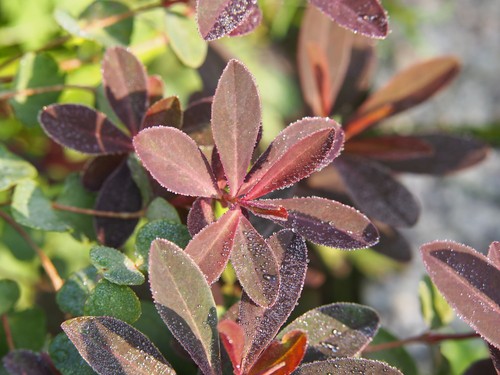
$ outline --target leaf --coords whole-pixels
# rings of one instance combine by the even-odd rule
[[[305,11],[300,30],[297,55],[298,69],[301,87],[304,98],[315,116],[327,116],[331,113],[332,107],[343,82],[349,65],[353,34],[331,22],[328,17],[310,4]]]
[[[495,368],[491,359],[489,358],[485,359],[479,360],[475,362],[470,366],[467,369],[463,374],[464,375],[497,375],[498,373],[495,369]]]
[[[66,223],[61,220],[52,209],[50,201],[45,197],[35,181],[31,180],[24,180],[17,185],[14,191],[11,209],[14,219],[21,224],[34,229],[39,229],[47,231],[56,231],[63,232],[68,230]]]
[[[90,252],[90,261],[107,280],[115,284],[122,285],[141,285],[145,280],[144,275],[138,271],[133,261],[124,254],[115,249],[102,246],[94,246]]]
[[[496,241],[491,243],[489,248],[488,255],[489,260],[496,266],[496,268],[500,269],[500,241]]]
[[[132,151],[131,139],[110,122],[104,114],[82,105],[74,104],[55,104],[44,108],[40,113],[39,118],[40,123],[46,134],[59,144],[87,154],[100,155],[123,153],[127,153]]]
[[[5,146],[0,144],[0,192],[7,190],[24,180],[35,178],[37,175],[37,171],[31,164],[9,151]]]
[[[254,4],[252,9],[248,12],[245,17],[236,28],[231,31],[228,35],[232,37],[235,36],[242,36],[250,33],[256,29],[261,23],[263,15],[260,9],[257,4]]]
[[[20,290],[18,285],[16,281],[7,279],[2,279],[0,282],[0,315],[4,314],[13,308],[20,296]]]
[[[277,259],[280,266],[280,286],[277,299],[274,305],[268,309],[256,305],[244,292],[241,300],[238,319],[245,333],[245,344],[243,369],[250,367],[273,339],[278,331],[295,307],[302,290],[304,284],[307,266],[307,248],[303,238],[289,230],[283,230],[270,237],[267,241]]]
[[[38,111],[45,106],[58,101],[60,95],[60,91],[45,92],[34,95],[26,95],[21,92],[27,91],[29,93],[30,89],[45,87],[64,85],[65,81],[65,74],[59,71],[59,66],[52,56],[46,53],[26,53],[19,63],[19,67],[13,82],[13,89],[21,94],[16,95],[10,102],[13,108],[17,119],[29,126],[33,126],[38,123],[37,119]]]
[[[93,290],[98,281],[98,276],[97,271],[93,266],[89,266],[81,270],[70,275],[56,295],[56,301],[60,309],[64,312],[72,315],[73,316],[80,316],[84,315],[84,309],[85,303],[92,290]]]
[[[92,367],[95,371],[102,375],[115,375],[119,374],[128,375],[148,375],[152,374],[165,375],[171,375],[175,373],[163,356],[147,337],[129,325],[113,317],[79,317],[64,322],[61,326],[82,356]]]
[[[77,349],[71,342],[65,333],[59,333],[51,342],[49,348],[49,355],[55,367],[64,375],[92,375],[96,374],[84,359],[80,355]]]
[[[26,310],[10,312],[7,317],[14,343],[14,347],[18,349],[28,349],[34,351],[39,351],[43,348],[47,335],[47,320],[43,311],[39,307],[35,307]]]
[[[127,286],[114,284],[102,278],[97,284],[88,297],[85,303],[84,310],[85,315],[98,316],[107,316],[114,317],[129,323],[133,323],[140,317],[141,313],[140,303],[138,298],[134,292]]]
[[[165,87],[165,85],[161,76],[157,75],[151,75],[147,77],[148,81],[147,83],[148,89],[148,100],[150,104],[151,105],[162,99]]]
[[[204,374],[220,374],[221,370],[219,341],[217,329],[217,315],[214,301],[209,287],[204,276],[191,258],[181,249],[171,242],[157,238],[152,244],[149,263],[150,282],[154,300],[159,313],[171,332],[189,353]]]
[[[366,217],[354,209],[338,202],[316,197],[305,197],[303,198],[260,200],[260,201],[284,207],[288,213],[288,218],[286,221],[280,220],[272,220],[280,225],[295,230],[307,239],[318,244],[343,249],[354,249],[370,247],[376,244],[379,238],[377,230]]]
[[[228,355],[233,366],[234,373],[237,375],[241,375],[241,363],[243,354],[244,340],[244,333],[241,327],[236,322],[226,319],[221,321],[218,325],[218,329],[221,341]]]
[[[375,224],[380,236],[380,240],[373,250],[398,262],[405,263],[410,262],[413,257],[413,249],[406,238],[396,229],[379,222]]]
[[[151,221],[158,220],[162,219],[176,224],[181,224],[181,220],[177,211],[174,206],[169,203],[164,199],[160,197],[156,197],[149,205],[146,214],[146,218]]]
[[[2,360],[3,364],[10,374],[29,375],[53,375],[53,371],[51,369],[50,359],[42,354],[32,352],[32,351],[20,349],[22,350],[14,350],[8,353]]]
[[[231,254],[231,261],[239,281],[248,297],[259,306],[266,307],[272,306],[278,297],[280,281],[279,270],[279,265],[275,256],[272,250],[261,235],[256,231],[248,220],[241,213],[235,233]]]
[[[298,318],[284,328],[277,337],[280,338],[285,334],[291,331],[300,330],[306,332],[308,339],[308,347],[304,361],[322,360],[335,357],[351,357],[357,355],[368,345],[375,335],[380,325],[379,318],[376,312],[372,309],[368,307],[356,304],[348,303],[334,303],[336,304],[325,305],[309,311]]]
[[[490,344],[488,344],[489,352],[490,352],[490,356],[494,366],[497,373],[498,375],[500,372],[500,349],[496,348]]]
[[[212,126],[213,136],[228,183],[231,195],[235,197],[245,177],[253,152],[256,146],[257,139],[261,125],[261,105],[256,85],[253,77],[246,67],[236,60],[230,60],[219,79],[212,106]]]
[[[184,112],[182,129],[194,139],[197,144],[201,146],[213,146],[213,139],[211,125],[212,101],[212,97],[201,99],[189,105]]]
[[[202,230],[202,229],[216,220],[214,211],[213,206],[213,200],[205,198],[197,198],[193,203],[189,212],[187,220],[187,225],[192,237]]]
[[[209,166],[208,162],[192,139],[184,133],[174,128],[162,127],[152,127],[143,130],[136,136],[133,141],[137,154],[145,167],[162,186],[175,193],[192,196],[213,197],[219,194],[215,181]]]
[[[455,78],[459,71],[460,65],[458,61],[455,57],[443,56],[413,65],[396,75],[383,87],[370,96],[362,105],[356,113],[353,119],[350,119],[344,126],[348,137],[352,137],[364,131],[373,124],[383,119],[419,104],[428,99],[447,85]]]
[[[392,226],[399,227],[407,227],[412,226],[417,222],[420,212],[420,206],[411,193],[391,175],[390,170],[380,164],[372,162],[364,158],[344,155],[336,160],[333,165],[340,173],[349,194],[358,209],[370,217]]]
[[[183,119],[183,115],[178,97],[172,96],[164,99],[160,99],[147,110],[146,115],[141,128],[146,128],[161,125],[179,128],[181,127]]]
[[[186,254],[188,254],[198,266],[204,275],[209,285],[212,284],[219,278],[227,264],[231,251],[239,222],[242,214],[239,209],[228,211],[215,222],[207,226],[197,233],[189,243],[185,249]]]
[[[96,202],[95,209],[99,211],[131,213],[139,211],[142,206],[142,201],[141,192],[132,178],[130,170],[125,160],[108,178],[103,185],[98,195]],[[138,218],[128,219],[103,217],[95,216],[94,221],[95,230],[100,243],[108,246],[117,248],[123,245],[123,244],[133,232],[138,222]]]
[[[500,291],[497,287],[500,282],[500,270],[495,267],[490,260],[470,247],[449,241],[438,241],[424,244],[420,249],[427,272],[436,286],[460,317],[489,342],[496,347],[500,349],[500,331],[492,329],[500,321]]]
[[[82,185],[88,190],[94,192],[98,192],[109,175],[127,158],[127,154],[113,154],[107,155],[97,156],[88,160],[83,169],[81,177]]]
[[[388,33],[388,22],[386,13],[378,0],[309,0],[309,2],[317,7],[334,21],[343,27],[347,28],[355,33],[359,33],[365,36],[373,38],[385,38]]]
[[[403,375],[400,371],[382,362],[372,360],[352,358],[341,358],[339,359],[314,362],[301,365],[292,375],[313,375],[322,374],[349,375],[357,372],[366,375],[378,375],[382,374],[391,375]]]
[[[421,312],[425,322],[430,329],[434,330],[447,325],[453,320],[454,316],[453,311],[436,287],[432,283],[432,282],[426,274],[419,284],[419,296]]]
[[[135,154],[130,154],[127,158],[126,162],[132,179],[139,190],[141,197],[142,205],[146,205],[153,199],[154,195],[153,187],[152,187],[149,174],[143,167]]]
[[[141,227],[136,236],[135,248],[136,248],[135,254],[138,259],[137,263],[139,264],[138,268],[142,271],[147,271],[149,255],[151,244],[155,239],[160,238],[165,239],[173,243],[182,248],[185,248],[191,239],[191,237],[186,227],[182,224],[178,223],[174,223],[168,220],[155,220]]]

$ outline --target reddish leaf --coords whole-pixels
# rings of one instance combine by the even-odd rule
[[[363,158],[350,156],[344,156],[339,158],[335,161],[334,165],[340,173],[350,196],[357,207],[363,212],[370,217],[381,221],[392,226],[411,226],[415,224],[419,216],[420,208],[413,196],[405,187],[394,178],[386,167]]]
[[[308,6],[301,25],[297,55],[300,81],[305,101],[312,109],[313,114],[317,116],[328,116],[331,112],[332,107],[338,92],[343,82],[349,63],[353,34],[331,22],[329,18],[313,6]]]
[[[308,1],[317,7],[340,25],[354,32],[373,38],[385,38],[388,33],[388,20],[385,12],[378,0],[310,0]]]
[[[221,321],[218,325],[218,329],[221,340],[227,352],[233,366],[234,374],[239,375],[241,374],[241,363],[243,354],[244,340],[244,333],[241,327],[235,322],[231,320],[227,319]]]
[[[369,247],[375,245],[378,241],[378,233],[376,229],[365,216],[354,209],[338,202],[316,197],[299,198],[268,200],[261,201],[284,207],[288,213],[288,218],[286,221],[280,220],[273,220],[278,224],[292,229],[312,242],[332,247],[343,249],[353,249]]]
[[[267,204],[263,202],[257,200],[253,201],[248,201],[240,200],[239,205],[248,209],[255,214],[268,219],[286,220],[288,218],[288,214],[286,210],[282,207],[271,204]]]
[[[151,105],[163,98],[164,87],[164,83],[161,77],[157,75],[152,75],[154,76],[148,76],[147,86],[148,96],[148,100],[150,104]]]
[[[43,129],[53,140],[62,145],[87,154],[102,155],[106,154],[127,153],[133,150],[130,138],[113,125],[104,114],[82,105],[72,104],[55,104],[44,108],[40,113],[39,121]]]
[[[378,361],[365,359],[351,358],[341,358],[333,360],[320,361],[301,365],[293,374],[296,375],[309,375],[328,374],[343,375],[359,373],[365,375],[378,375],[382,374],[387,375],[403,375],[399,370],[384,363]]]
[[[125,154],[118,154],[116,155],[105,155],[96,157],[88,160],[84,167],[82,175],[82,184],[88,190],[96,192],[100,190],[104,182],[115,169],[126,159],[127,155]]]
[[[216,222],[212,223],[201,230],[188,244],[185,251],[194,261],[199,267],[209,284],[214,283],[220,276],[228,262],[237,228],[241,215],[241,211],[237,209],[228,211],[220,218]]]
[[[423,245],[420,249],[427,271],[435,284],[448,302],[462,318],[466,322],[496,348],[500,348],[500,330],[492,329],[500,324],[500,282],[500,269],[496,268],[492,261],[468,246],[449,241],[437,241]]]
[[[380,242],[372,249],[380,254],[384,255],[396,261],[405,263],[411,261],[413,257],[413,253],[412,248],[404,236],[395,229],[387,225],[377,222],[375,223],[380,235]]]
[[[242,22],[234,29],[227,35],[232,36],[240,36],[245,35],[251,32],[261,24],[262,18],[262,13],[260,9],[256,3],[252,9],[246,15]]]
[[[498,241],[496,241],[492,243],[491,244],[489,248],[488,255],[489,260],[499,269],[500,269],[500,242]]]
[[[206,159],[193,140],[178,129],[166,127],[153,127],[142,130],[133,140],[137,154],[146,168],[151,174],[162,186],[175,193],[191,196],[213,197],[219,194],[215,181]]]
[[[274,341],[269,345],[249,371],[247,375],[257,375],[265,373],[275,375],[289,375],[298,367],[305,353],[307,342],[307,335],[302,331],[291,331],[283,336],[281,342]]]
[[[235,60],[231,60],[226,67],[219,81],[212,105],[212,129],[214,139],[230,189],[231,194],[235,196],[245,177],[255,146],[261,123],[261,113],[260,102],[256,86],[252,76],[245,66]]]
[[[154,126],[162,125],[171,127],[180,128],[182,124],[182,112],[179,100],[177,97],[173,96],[174,97],[165,98],[158,101],[150,107],[147,111],[146,115],[142,124],[140,128],[146,128]]]
[[[274,304],[278,295],[280,282],[279,269],[279,265],[275,256],[272,250],[260,234],[256,231],[248,220],[241,214],[240,219],[235,234],[231,256],[231,262],[235,270],[237,277],[246,293],[257,305],[266,307]]]
[[[57,374],[48,356],[30,351],[30,350],[19,349],[11,351],[3,357],[2,361],[3,365],[9,374],[18,375],[53,375]]]
[[[496,348],[490,344],[488,344],[489,351],[490,353],[490,357],[493,363],[495,369],[498,375],[500,375],[500,349]]]
[[[211,117],[212,97],[208,98],[205,98],[194,103],[187,107],[184,112],[182,130],[191,136],[199,146],[212,146],[213,144],[212,130],[210,125],[211,123]]]
[[[214,200],[207,198],[197,198],[192,205],[187,218],[187,225],[191,236],[195,236],[199,232],[205,227],[215,221],[215,214],[212,205]]]
[[[102,65],[103,84],[106,96],[114,111],[118,117],[127,127],[133,136],[140,130],[144,115],[148,105],[148,81],[145,69],[139,60],[131,53],[122,47],[113,47],[107,49]]]

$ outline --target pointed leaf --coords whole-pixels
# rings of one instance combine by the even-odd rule
[[[227,211],[224,215],[215,222],[207,226],[194,236],[185,249],[186,254],[190,256],[198,266],[207,280],[208,284],[212,284],[217,281],[227,264],[231,251],[236,232],[241,215],[241,211],[237,209]]]
[[[324,374],[347,375],[357,373],[365,375],[378,375],[382,374],[387,375],[403,375],[399,370],[382,362],[372,360],[352,358],[340,358],[340,359],[321,361],[301,365],[292,375],[313,375]]]
[[[137,134],[140,129],[148,104],[147,77],[145,69],[141,62],[131,53],[124,48],[120,47],[108,48],[103,59],[102,68],[103,84],[106,96],[113,110],[120,119],[127,127],[132,135]]]
[[[223,72],[218,84],[213,101],[212,110],[212,127],[214,139],[232,196],[235,196],[245,177],[255,147],[261,124],[261,107],[256,85],[253,77],[244,65],[236,60],[231,60]]]
[[[122,153],[127,153],[132,151],[131,139],[111,123],[104,114],[82,105],[72,104],[55,104],[44,108],[40,113],[39,120],[44,130],[53,140],[62,145],[87,154],[100,155]]]
[[[500,349],[500,330],[490,329],[500,324],[500,291],[498,287],[500,283],[500,269],[496,268],[490,260],[470,247],[450,241],[437,241],[423,245],[420,249],[427,271],[435,284],[448,302],[461,317],[466,322],[489,342],[496,347]]]
[[[388,20],[385,12],[378,0],[309,0],[309,2],[317,7],[334,21],[340,25],[356,33],[373,38],[385,38],[388,33]]]
[[[245,17],[236,28],[231,31],[228,35],[232,37],[235,36],[240,36],[245,35],[250,33],[261,24],[262,19],[263,15],[261,10],[256,3],[249,12],[248,11]]]
[[[102,375],[114,375],[118,374],[129,375],[148,375],[152,374],[173,375],[175,372],[159,351],[145,335],[129,325],[113,317],[80,317],[63,322],[62,328],[84,358],[92,367],[95,371]]]
[[[244,333],[241,327],[235,322],[231,320],[227,319],[221,321],[218,325],[218,327],[220,338],[229,357],[233,366],[234,373],[237,375],[241,375],[241,363],[243,354],[244,340]]]
[[[115,284],[122,285],[141,285],[145,280],[144,275],[138,271],[133,261],[124,254],[115,249],[102,246],[94,246],[90,252],[90,261],[102,274],[105,279]]]
[[[178,97],[173,96],[168,98],[160,99],[147,110],[146,116],[142,124],[141,128],[146,128],[160,125],[173,127],[180,128],[182,124],[182,112],[180,104]]]
[[[0,315],[2,315],[10,310],[16,303],[20,296],[20,290],[18,284],[13,280],[6,279],[2,279],[0,282]]]
[[[162,318],[176,338],[190,354],[203,373],[207,375],[221,373],[219,339],[217,329],[217,317],[215,305],[210,289],[203,274],[191,258],[181,249],[169,241],[158,239],[152,242],[149,263],[149,268],[151,288],[156,306]]]
[[[419,137],[409,136],[398,136],[380,136],[369,138],[353,139],[346,143],[344,153],[354,154],[377,160],[396,160],[394,161],[425,157],[433,154],[433,150],[432,146]]]
[[[19,349],[21,350],[13,350],[3,357],[2,361],[9,374],[30,375],[53,375],[50,359],[45,355],[26,350]]]
[[[278,224],[295,230],[307,239],[315,243],[336,248],[347,249],[365,248],[375,245],[379,238],[377,230],[366,217],[353,208],[334,201],[316,197],[299,198],[266,200],[261,201],[284,207],[288,213],[288,218],[286,221],[280,220],[273,220]]]
[[[488,255],[489,260],[499,269],[500,269],[500,242],[498,241],[494,241],[496,242],[492,242],[489,248]]]
[[[218,190],[215,185],[215,181],[206,159],[192,139],[184,133],[177,129],[165,127],[153,127],[141,131],[134,139],[134,144],[137,154],[145,167],[162,186],[176,193],[184,195],[207,197],[213,197],[219,194]]]
[[[29,163],[11,152],[4,146],[0,144],[0,191],[4,191],[9,189],[24,180],[35,178],[37,174],[37,170]]]
[[[194,202],[189,212],[187,220],[187,224],[189,231],[192,236],[196,235],[199,232],[205,227],[215,221],[215,215],[213,207],[213,200],[205,198],[197,198]]]
[[[77,349],[72,343],[63,331],[53,338],[48,349],[51,361],[60,373],[66,375],[97,375],[82,357],[79,353]]]
[[[231,253],[231,262],[234,268],[239,281],[247,295],[259,306],[267,307],[274,304],[278,295],[280,282],[279,269],[279,265],[275,256],[272,250],[261,235],[256,231],[248,220],[241,214],[239,222],[234,236],[233,245]]]
[[[105,181],[111,174],[114,170],[118,168],[123,161],[128,156],[125,154],[113,154],[111,155],[107,155],[97,156],[88,160],[84,167],[81,178],[83,186],[88,190],[95,192],[99,191]]]

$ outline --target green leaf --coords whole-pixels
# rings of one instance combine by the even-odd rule
[[[146,204],[152,200],[153,196],[153,192],[150,184],[148,175],[144,169],[139,162],[134,153],[127,158],[127,164],[131,172],[132,178],[138,187],[140,191],[143,203]]]
[[[419,284],[419,298],[422,315],[429,328],[433,330],[444,326],[450,323],[455,316],[453,310],[436,287],[432,282],[429,276],[425,275]]]
[[[83,358],[80,356],[79,352],[64,333],[60,333],[51,341],[49,348],[49,354],[52,361],[56,368],[64,375],[91,375],[96,374]]]
[[[62,287],[57,293],[56,298],[57,303],[62,311],[70,314],[74,316],[79,316],[84,315],[84,308],[86,300],[97,283],[98,279],[97,271],[94,267],[90,266],[82,270],[72,274],[66,281]]]
[[[174,223],[181,224],[181,220],[177,211],[174,206],[169,203],[163,198],[157,197],[150,203],[146,212],[146,218],[150,221],[158,220],[162,219]]]
[[[114,284],[102,278],[98,283],[87,299],[84,308],[85,315],[98,316],[111,316],[129,323],[133,323],[140,317],[141,313],[140,301],[134,292],[129,287],[121,285]]]
[[[103,274],[104,278],[115,284],[122,285],[139,285],[145,282],[144,275],[139,271],[137,269],[133,261],[124,254],[117,250],[109,247],[98,246],[91,249],[90,254],[91,263],[97,268],[99,272]]]
[[[138,259],[139,268],[142,272],[147,270],[149,253],[152,241],[158,238],[167,239],[182,248],[186,247],[191,238],[187,227],[181,224],[177,224],[166,220],[156,220],[144,225],[139,231],[136,237],[136,250],[135,254]]]
[[[18,184],[15,189],[13,196],[12,204],[11,208],[14,219],[19,223],[34,229],[39,229],[47,231],[64,231],[68,230],[68,226],[58,217],[52,208],[49,200],[45,197],[35,181],[31,180],[25,180]]]
[[[442,342],[440,346],[442,355],[448,360],[450,369],[449,368],[447,374],[454,375],[462,375],[469,365],[475,361],[485,358],[489,356],[488,350],[486,345],[484,345],[484,341],[478,338],[479,339],[467,340],[447,340]],[[492,327],[492,329],[498,329],[493,327]],[[444,371],[440,373],[444,373]]]
[[[179,4],[168,8],[166,12],[165,21],[166,30],[170,41],[170,45],[174,52],[184,65],[193,68],[198,68],[205,60],[207,53],[207,43],[201,37],[199,33],[194,18],[186,16],[187,6]]]
[[[15,347],[18,349],[27,349],[35,351],[41,350],[44,344],[47,332],[46,329],[46,318],[43,311],[39,307],[26,310],[13,312],[8,314],[8,320]]]
[[[14,154],[8,151],[6,147],[0,144],[0,191],[4,191],[10,189],[11,187],[24,180],[36,177],[37,171],[31,164],[25,161]]]
[[[22,91],[31,88],[45,87],[64,84],[65,80],[64,74],[59,71],[59,67],[57,63],[49,54],[43,53],[36,54],[32,53],[28,53],[21,59],[15,79],[13,87],[15,91]],[[16,95],[10,102],[18,119],[28,126],[33,126],[38,124],[37,116],[39,111],[45,106],[57,102],[60,95],[60,91],[53,91],[35,95]]]
[[[1,315],[9,311],[16,303],[20,296],[20,290],[18,284],[12,280],[5,279],[0,281],[0,315]]]

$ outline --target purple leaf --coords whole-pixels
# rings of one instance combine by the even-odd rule
[[[182,112],[179,100],[176,96],[160,99],[147,110],[146,115],[140,129],[161,125],[179,128],[182,126]]]
[[[114,155],[108,155],[98,156],[87,161],[84,167],[81,179],[84,187],[89,190],[95,192],[99,191],[105,181],[114,170],[126,159],[127,155],[125,154],[116,154]]]
[[[252,10],[248,12],[243,20],[236,28],[231,31],[228,35],[232,37],[235,36],[240,36],[245,35],[251,32],[261,24],[262,18],[262,13],[259,7],[255,4]]]
[[[376,244],[379,238],[377,230],[366,217],[354,209],[338,202],[317,197],[305,197],[301,198],[266,200],[260,201],[284,207],[288,213],[288,218],[286,221],[280,220],[273,220],[278,224],[292,229],[312,242],[323,245],[343,249],[354,249],[370,247]]]
[[[175,193],[191,196],[214,197],[219,195],[212,172],[205,157],[191,138],[178,129],[166,127],[153,127],[142,130],[133,140],[136,152],[145,167],[162,186]]]
[[[149,270],[151,289],[158,312],[174,336],[190,354],[194,361],[205,375],[217,375],[221,373],[219,338],[217,327],[217,317],[215,304],[212,294],[203,274],[191,258],[184,251],[168,240],[156,239],[151,246],[149,261]]]
[[[188,229],[191,235],[194,236],[198,233],[205,227],[215,221],[215,215],[213,207],[213,200],[209,198],[197,198],[192,205],[187,218],[187,223]]]
[[[246,342],[244,350],[245,356],[244,368],[249,368],[273,339],[276,334],[293,310],[301,293],[305,278],[307,267],[307,248],[303,238],[289,230],[282,230],[269,238],[267,242],[273,251],[280,266],[280,285],[276,302],[272,307],[266,308],[258,306],[244,293],[241,300],[238,320],[245,331]]]
[[[231,60],[226,67],[220,78],[213,101],[212,110],[212,127],[213,135],[232,196],[235,196],[245,177],[256,143],[261,123],[261,110],[259,97],[254,79],[245,66],[236,60]]]
[[[102,65],[103,84],[106,96],[118,118],[126,125],[133,137],[140,130],[144,115],[148,105],[148,81],[145,69],[139,60],[131,53],[122,47],[107,48]]]
[[[390,170],[380,164],[372,162],[364,158],[351,156],[342,156],[335,161],[333,165],[340,173],[350,196],[355,204],[360,210],[371,218],[381,221],[389,225],[399,227],[411,226],[415,224],[418,219],[420,211],[419,205],[409,191],[391,175]]]
[[[468,246],[450,241],[437,241],[423,245],[420,249],[427,272],[447,301],[461,317],[467,323],[490,343],[497,348],[500,348],[500,330],[492,329],[500,324],[500,282],[500,269],[496,268],[492,261]]]
[[[500,242],[498,241],[496,241],[492,243],[491,244],[489,248],[488,255],[489,260],[499,269],[500,269]]]
[[[500,375],[500,349],[496,348],[490,344],[488,344],[489,351],[490,353],[490,357],[493,363],[495,369],[498,375]]]
[[[173,375],[175,372],[159,351],[145,335],[126,323],[115,318],[102,316],[98,317],[84,316],[65,321],[61,326],[80,354],[96,372],[102,375],[112,375],[121,374],[125,375],[152,374]]]
[[[395,229],[381,223],[375,223],[380,235],[380,242],[372,249],[380,254],[384,255],[396,261],[405,263],[411,261],[413,257],[413,253],[412,248],[406,239]]]
[[[241,211],[237,209],[228,211],[219,219],[202,229],[188,244],[185,251],[194,261],[198,266],[204,275],[208,283],[211,284],[218,280],[228,262],[237,228],[241,215]]]
[[[237,276],[244,290],[247,294],[257,305],[266,307],[274,304],[278,295],[280,282],[279,269],[279,265],[275,256],[272,250],[261,235],[256,231],[248,220],[241,214],[235,235],[231,255],[231,262],[235,270]]]
[[[20,349],[11,351],[3,357],[2,361],[5,368],[10,375],[53,375],[57,374],[48,356],[27,350]]]
[[[212,97],[208,98],[205,98],[189,105],[184,112],[182,130],[191,136],[199,146],[212,146],[213,144],[212,130],[210,125],[211,123],[211,119]]]
[[[388,33],[388,21],[385,11],[378,0],[309,0],[309,2],[317,7],[334,21],[340,25],[356,33],[373,38],[385,38]]]
[[[74,104],[55,104],[44,108],[40,113],[39,120],[41,125],[44,130],[53,140],[62,145],[87,154],[102,155],[108,154],[125,153],[133,151],[131,139],[112,124],[107,118],[105,114],[96,111],[86,106]]]
[[[384,363],[379,361],[355,358],[341,358],[333,360],[320,361],[301,365],[297,370],[292,373],[294,375],[309,375],[328,374],[343,375],[359,373],[365,375],[378,375],[382,374],[387,375],[403,375],[399,370]]]

